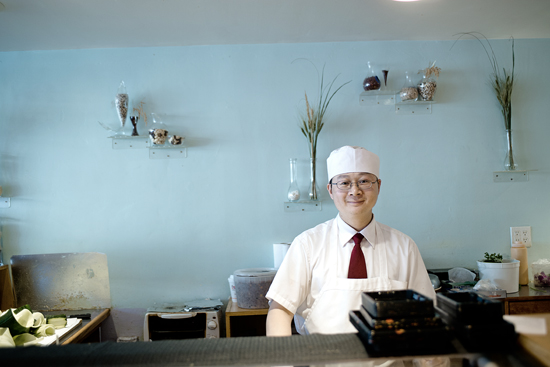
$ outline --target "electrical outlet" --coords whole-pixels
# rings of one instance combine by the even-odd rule
[[[531,235],[531,227],[529,226],[525,226],[521,227],[510,227],[511,239],[511,245],[515,242],[522,242],[526,247],[530,247],[532,246]]]

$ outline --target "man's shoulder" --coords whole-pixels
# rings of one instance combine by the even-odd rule
[[[297,239],[305,240],[319,237],[320,236],[325,236],[332,228],[332,227],[335,223],[335,218],[333,218],[314,227],[307,230],[306,230],[297,236]]]

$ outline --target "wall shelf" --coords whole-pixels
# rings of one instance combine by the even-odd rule
[[[293,212],[316,211],[322,211],[322,206],[321,201],[303,200],[304,201],[290,202],[284,202],[284,212]]]
[[[118,135],[113,136],[109,136],[112,140],[112,149],[141,149],[149,147],[149,136],[134,136]]]
[[[149,146],[149,159],[170,159],[187,158],[187,148],[181,144],[177,146]]]
[[[396,114],[410,115],[417,114],[432,114],[432,105],[435,101],[400,101],[399,92],[391,90],[376,90],[374,91],[366,91],[361,93],[359,100],[361,105],[371,106],[378,105],[394,105]]]
[[[431,114],[433,101],[401,101],[395,103],[395,110],[396,114],[405,114],[409,115],[416,114]]]
[[[150,138],[147,136],[134,136],[114,135],[116,136],[111,136],[113,149],[149,149],[149,159],[170,159],[187,158],[187,148],[183,145],[170,145],[156,146],[150,144]]]
[[[529,172],[538,171],[536,170],[513,170],[509,171],[493,171],[493,182],[524,182],[529,180]]]
[[[360,105],[392,105],[395,103],[396,93],[398,92],[391,90],[375,90],[373,91],[365,91],[360,94]]]

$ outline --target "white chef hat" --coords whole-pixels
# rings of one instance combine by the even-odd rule
[[[328,177],[329,181],[335,176],[346,173],[359,172],[365,172],[373,174],[377,177],[379,177],[379,171],[380,161],[378,156],[362,147],[350,146],[344,146],[331,152],[331,153],[327,160]]]

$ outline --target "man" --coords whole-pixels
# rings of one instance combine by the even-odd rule
[[[329,182],[327,189],[339,212],[337,217],[304,232],[295,238],[284,259],[266,296],[271,301],[266,326],[268,336],[282,336],[291,334],[291,323],[293,315],[297,331],[301,334],[321,333],[325,334],[357,332],[349,320],[349,311],[361,308],[361,292],[407,289],[412,289],[435,300],[435,293],[418,249],[413,240],[404,234],[383,224],[376,222],[372,210],[377,201],[381,184],[379,177],[379,156],[361,147],[345,146],[332,152],[327,160]]]

